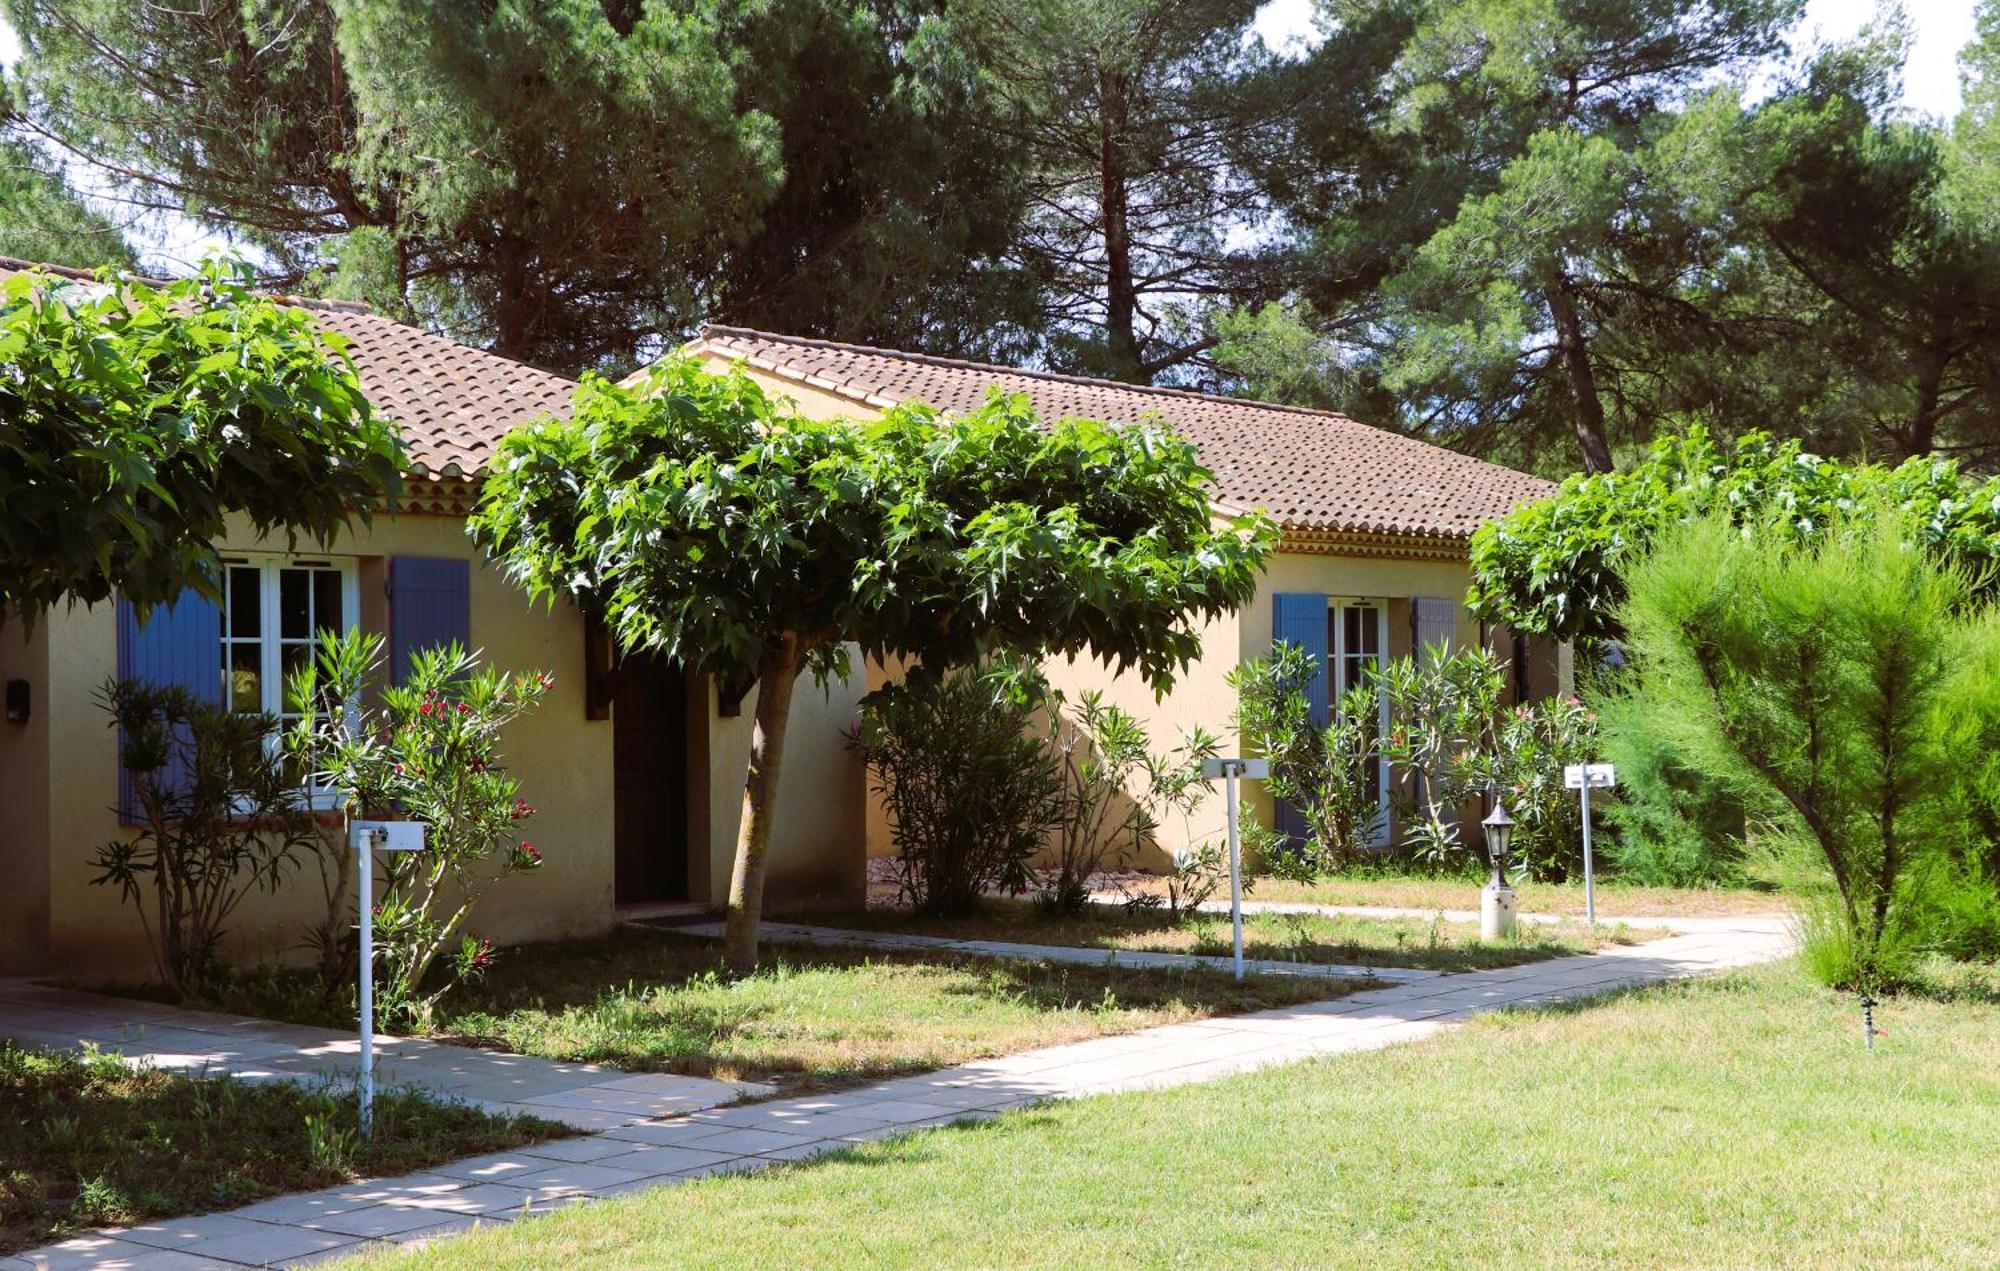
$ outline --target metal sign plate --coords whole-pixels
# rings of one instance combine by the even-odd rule
[[[1585,787],[1587,773],[1588,785],[1592,788],[1608,788],[1617,785],[1614,765],[1606,762],[1582,765],[1569,765],[1565,767],[1565,787],[1569,789],[1581,789]]]
[[[366,844],[379,851],[396,852],[421,852],[425,844],[424,823],[416,821],[384,821],[356,820],[350,823],[350,842],[357,850]]]
[[[1264,758],[1211,757],[1203,761],[1202,770],[1205,779],[1217,780],[1233,774],[1240,779],[1265,780],[1269,778],[1269,760]]]

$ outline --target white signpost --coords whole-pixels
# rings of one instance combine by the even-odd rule
[[[1565,787],[1581,791],[1582,839],[1587,922],[1594,928],[1595,922],[1594,891],[1594,871],[1589,789],[1616,787],[1615,765],[1605,763],[1568,765],[1565,769]]]
[[[1203,776],[1209,780],[1222,779],[1225,783],[1227,838],[1230,876],[1235,979],[1244,979],[1244,964],[1241,898],[1241,864],[1238,783],[1240,779],[1267,780],[1269,773],[1268,759],[1212,757],[1203,761]]]
[[[374,1031],[372,977],[373,947],[372,937],[373,859],[375,851],[416,852],[424,849],[424,827],[422,822],[354,820],[349,825],[350,844],[359,854],[358,866],[360,1069],[358,1092],[360,1133],[364,1140],[372,1137],[372,1110],[374,1091]]]

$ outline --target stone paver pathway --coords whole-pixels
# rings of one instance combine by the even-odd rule
[[[511,1221],[579,1199],[620,1195],[717,1173],[749,1171],[849,1148],[855,1144],[967,1119],[981,1119],[1043,1100],[1176,1085],[1315,1056],[1371,1049],[1427,1037],[1488,1010],[1548,1003],[1774,959],[1793,948],[1787,923],[1739,919],[1733,927],[1672,936],[1650,943],[1498,970],[1429,977],[1322,1002],[1158,1028],[1016,1054],[842,1092],[720,1108],[446,1165],[423,1174],[274,1199],[226,1213],[97,1233],[40,1249],[0,1266],[180,1268],[281,1264],[445,1238],[482,1223]]]
[[[1341,905],[1304,902],[1243,901],[1243,912],[1250,914],[1349,916],[1390,919],[1441,919],[1447,922],[1476,924],[1481,920],[1478,911],[1413,907]],[[1761,914],[1705,916],[1618,916],[1599,913],[1599,928],[1666,929],[1681,932],[1708,932],[1742,930],[1764,930],[1789,919],[1785,913],[1775,912]],[[1535,913],[1518,913],[1518,921],[1537,925],[1582,926],[1585,920],[1582,914],[1566,915]],[[1227,901],[1209,901],[1196,906],[1200,912],[1226,915],[1231,911]],[[1123,897],[1096,894],[1092,903],[1124,905]]]
[[[987,957],[1152,969],[1190,969],[1233,970],[1233,957],[1115,949],[966,940],[911,934],[767,922],[761,928],[768,940],[909,952],[952,952]],[[1412,983],[1436,978],[1447,973],[1434,970],[1300,962],[1246,957],[1245,967],[1248,974],[1380,980],[1392,983]],[[665,929],[692,936],[721,938],[725,928],[719,923],[677,924]]]
[[[73,991],[25,980],[0,980],[0,1035],[37,1048],[74,1051],[89,1043],[163,1070],[232,1075],[244,1080],[353,1081],[358,1073],[358,1038],[353,1034]],[[729,1103],[768,1091],[768,1087],[667,1074],[634,1074],[589,1065],[378,1035],[376,1072],[380,1087],[416,1085],[497,1113],[529,1114],[588,1130],[602,1130]]]

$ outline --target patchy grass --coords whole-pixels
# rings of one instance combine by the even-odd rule
[[[1461,971],[1502,967],[1592,951],[1610,944],[1629,944],[1668,934],[1657,929],[1639,931],[1603,925],[1595,936],[1581,926],[1520,925],[1512,938],[1494,942],[1481,941],[1477,924],[1447,922],[1440,918],[1380,918],[1340,915],[1245,914],[1246,956],[1304,962]],[[963,918],[928,918],[897,910],[871,909],[864,914],[810,918],[819,925],[974,940],[1213,955],[1232,953],[1232,934],[1228,916],[1203,913],[1177,919],[1161,911],[1131,912],[1105,905],[1077,917],[1052,917],[1031,901],[989,900],[979,914]]]
[[[2000,1264],[2000,1189],[1992,1185],[1992,1145],[2000,1139],[2000,1007],[1897,1002],[1882,1009],[1889,1036],[1872,1056],[1861,1051],[1854,999],[1814,988],[1792,964],[1641,992],[1583,1007],[1498,1015],[1422,1044],[1322,1060],[1170,1091],[1092,1098],[882,1143],[770,1173],[711,1179],[487,1230],[388,1262],[440,1268],[818,1266],[837,1262],[889,1267],[1252,1266],[1986,1267]]]
[[[1308,885],[1265,875],[1256,878],[1247,898],[1259,901],[1438,910],[1478,911],[1481,878],[1384,875],[1328,878]],[[1757,889],[1689,889],[1632,886],[1601,880],[1597,887],[1597,910],[1600,921],[1625,917],[1716,917],[1781,913],[1790,910],[1790,900],[1778,891]],[[1586,911],[1582,885],[1525,883],[1516,884],[1519,912],[1582,917]],[[1164,884],[1147,880],[1140,888],[1164,891]]]
[[[399,1089],[377,1093],[374,1141],[359,1142],[353,1101],[285,1082],[255,1084],[131,1068],[115,1054],[66,1055],[24,1050],[0,1044],[0,1253],[33,1246],[88,1228],[228,1208],[276,1194],[327,1186],[359,1177],[410,1172],[453,1159],[575,1133],[565,1126],[527,1118],[503,1118]]]
[[[1242,984],[1215,972],[1170,972],[770,945],[759,973],[734,982],[720,975],[717,942],[629,927],[602,939],[529,946],[504,951],[483,983],[446,997],[434,1039],[639,1071],[666,1071],[809,1088],[926,1070],[979,1058],[1156,1025],[1336,997],[1366,985],[1291,977],[1259,977]],[[234,1012],[335,1026],[295,978],[267,976],[241,982],[211,1006]]]

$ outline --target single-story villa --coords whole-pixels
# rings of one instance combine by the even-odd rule
[[[993,386],[1026,395],[1043,418],[1084,417],[1120,422],[1160,421],[1195,443],[1215,480],[1215,507],[1223,515],[1259,507],[1278,521],[1284,537],[1252,604],[1202,629],[1203,655],[1161,702],[1134,676],[1118,676],[1093,661],[1046,667],[1051,682],[1071,695],[1092,688],[1143,720],[1156,747],[1167,748],[1196,725],[1225,734],[1234,704],[1225,676],[1239,663],[1265,655],[1280,637],[1316,653],[1325,668],[1311,695],[1318,716],[1369,666],[1437,644],[1487,646],[1512,666],[1510,700],[1528,700],[1569,688],[1568,649],[1481,625],[1465,607],[1468,538],[1480,525],[1555,490],[1541,479],[1324,411],[1289,407],[1170,388],[1148,387],[710,325],[690,348],[717,365],[739,364],[774,393],[790,397],[812,418],[869,417],[902,401],[918,400],[950,413],[977,407]],[[1160,854],[1133,864],[1158,868],[1168,853],[1220,834],[1225,810],[1217,797],[1189,824],[1160,827]],[[871,794],[868,836],[871,857],[892,854],[887,816]],[[1254,784],[1246,796],[1267,821],[1290,822]],[[878,687],[894,670],[871,664],[867,686]],[[1386,809],[1388,783],[1377,782]]]
[[[141,626],[123,603],[51,610],[29,627],[17,618],[0,621],[0,681],[25,685],[26,719],[0,723],[0,899],[0,974],[58,970],[77,977],[132,978],[151,965],[136,916],[113,887],[91,885],[96,848],[124,833],[117,734],[94,699],[113,674],[183,683],[208,699],[277,712],[283,671],[303,654],[315,628],[361,628],[384,633],[393,660],[416,646],[458,638],[504,669],[552,671],[556,682],[542,705],[506,737],[506,759],[538,813],[526,830],[546,858],[543,869],[492,888],[471,920],[477,933],[505,943],[604,932],[624,907],[689,900],[717,903],[726,894],[753,721],[695,677],[648,663],[609,674],[604,642],[572,607],[534,605],[475,548],[463,528],[482,472],[502,434],[541,415],[569,411],[572,381],[404,325],[351,304],[295,300],[322,329],[342,336],[374,408],[402,426],[411,466],[398,512],[352,526],[328,547],[256,540],[247,527],[219,544],[226,571],[222,606],[191,593]],[[769,887],[774,906],[855,905],[864,892],[862,774],[838,734],[853,721],[862,685],[798,693],[786,794],[773,831]],[[320,890],[310,864],[295,886],[249,898],[230,922],[230,957],[244,963],[296,958]],[[30,266],[0,259],[0,277]],[[51,271],[87,282],[79,270]]]
[[[0,895],[0,971],[127,979],[149,964],[138,920],[113,888],[91,885],[96,848],[130,831],[122,808],[117,736],[94,697],[114,674],[180,682],[211,700],[276,711],[282,675],[319,627],[379,630],[396,660],[416,646],[458,638],[504,669],[553,671],[555,689],[507,738],[507,759],[538,812],[529,829],[547,865],[492,890],[471,921],[476,933],[507,943],[602,932],[624,914],[668,902],[720,903],[727,891],[753,707],[680,670],[632,658],[616,668],[603,633],[569,606],[535,607],[472,545],[462,526],[499,436],[533,418],[569,409],[571,382],[346,304],[297,299],[316,324],[343,337],[375,409],[402,425],[412,465],[402,505],[323,548],[257,540],[246,527],[218,544],[227,572],[220,606],[191,594],[142,625],[123,604],[80,606],[0,623],[0,682],[19,682],[26,715],[0,722],[0,865],[11,883]],[[1150,722],[1157,742],[1196,722],[1221,731],[1231,711],[1224,674],[1283,635],[1319,653],[1335,688],[1368,664],[1434,641],[1489,642],[1517,661],[1518,693],[1538,697],[1567,678],[1564,654],[1482,629],[1464,610],[1466,539],[1479,524],[1551,489],[1536,479],[1331,414],[718,327],[706,328],[690,349],[718,365],[737,363],[812,416],[861,418],[912,397],[952,411],[977,404],[992,384],[1027,394],[1041,413],[1135,421],[1157,417],[1192,437],[1215,474],[1218,511],[1262,506],[1284,526],[1284,542],[1255,604],[1204,629],[1204,656],[1162,703],[1138,684],[1085,662],[1050,668],[1064,688],[1097,687]],[[864,854],[888,851],[886,828],[844,739],[862,695],[888,673],[872,666],[825,692],[802,688],[795,702],[770,861],[770,909],[857,906],[865,888]],[[319,888],[308,882],[248,901],[232,920],[229,956],[242,963],[296,958]],[[1206,823],[1166,830],[1169,849],[1212,831]],[[0,258],[0,277],[29,266]]]

